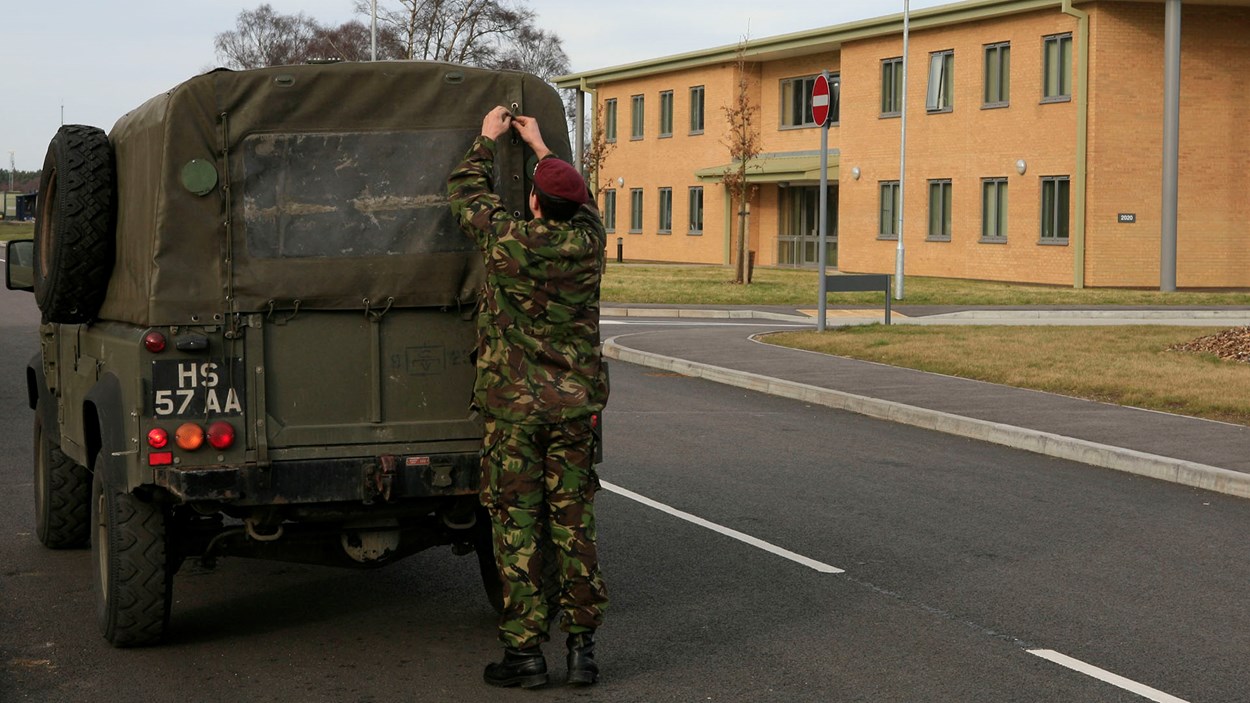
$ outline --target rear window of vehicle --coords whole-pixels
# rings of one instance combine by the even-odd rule
[[[475,130],[430,130],[417,132],[256,134],[243,139],[243,217],[248,254],[258,258],[362,257],[468,251],[473,247],[471,240],[460,232],[452,216],[446,196],[446,179],[476,136]]]

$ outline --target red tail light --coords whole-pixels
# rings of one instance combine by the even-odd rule
[[[150,447],[158,449],[163,448],[168,444],[168,433],[163,429],[155,428],[150,430],[147,436],[147,440]]]
[[[161,353],[166,347],[166,338],[160,332],[154,331],[150,331],[143,337],[143,345],[150,353]]]
[[[208,443],[214,448],[220,450],[226,449],[233,445],[235,438],[235,431],[232,425],[224,421],[217,421],[209,425],[207,435]]]

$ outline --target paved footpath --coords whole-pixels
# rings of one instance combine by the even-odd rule
[[[619,334],[604,341],[608,357],[871,416],[1238,496],[1250,497],[1250,427],[1108,404],[770,345],[756,340],[771,319],[804,319],[768,311],[759,328],[753,325],[686,328]],[[1055,311],[1050,314],[1051,322],[1086,324],[1167,324],[1250,325],[1250,312],[1243,310],[1213,313],[1198,311],[1143,311],[1131,316]],[[605,305],[604,316],[757,317],[742,311],[674,312]],[[924,317],[924,323],[970,321],[974,324],[1019,324],[1013,318],[970,312]],[[830,324],[846,324],[851,319],[830,320]]]

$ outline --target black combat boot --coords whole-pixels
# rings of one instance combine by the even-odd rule
[[[547,666],[541,650],[537,647],[521,650],[506,646],[502,662],[488,664],[484,672],[484,681],[492,686],[509,687],[519,685],[524,688],[532,688],[545,685],[548,681]]]
[[[574,685],[591,685],[597,681],[598,673],[598,667],[594,659],[594,632],[570,634],[567,639],[568,654],[567,659],[567,683]]]

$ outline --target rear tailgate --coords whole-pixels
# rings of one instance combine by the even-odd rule
[[[263,383],[263,412],[269,449],[347,445],[405,445],[481,438],[481,428],[470,406],[475,371],[471,356],[476,335],[469,313],[433,308],[349,313],[344,311],[277,312],[261,326],[263,369],[257,384]]]

